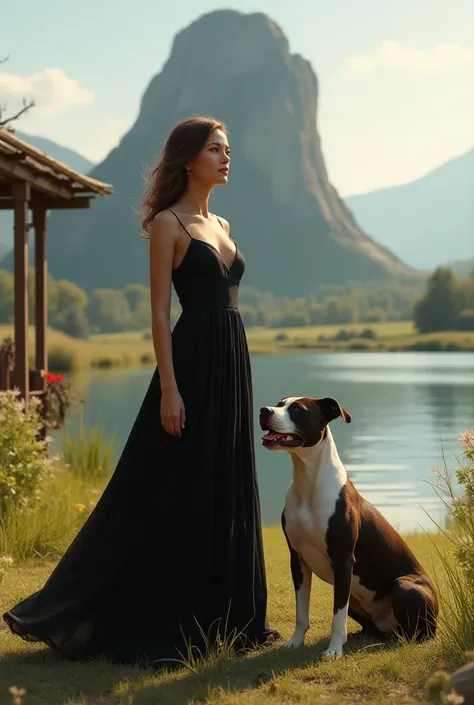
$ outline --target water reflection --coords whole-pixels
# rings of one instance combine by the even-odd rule
[[[442,508],[433,489],[429,486],[430,468],[443,466],[443,451],[449,467],[456,467],[459,454],[457,440],[459,433],[474,422],[474,353],[346,353],[330,355],[303,354],[275,356],[255,356],[252,361],[254,386],[254,407],[271,404],[288,395],[333,396],[352,413],[353,421],[349,426],[338,420],[331,424],[339,452],[351,478],[360,492],[377,506],[398,529],[409,530],[434,527],[426,512],[439,522],[442,518]],[[78,395],[87,401],[84,410],[87,422],[101,426],[114,435],[118,453],[123,448],[151,378],[152,369],[135,371],[96,371],[92,375],[72,378]],[[266,525],[279,522],[285,492],[291,477],[291,463],[286,453],[270,453],[261,447],[259,430],[255,413],[256,448],[263,518]],[[157,424],[161,411],[157,407]]]

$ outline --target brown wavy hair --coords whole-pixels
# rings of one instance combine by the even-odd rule
[[[150,171],[145,194],[142,203],[142,228],[145,233],[150,234],[153,221],[158,213],[170,207],[180,199],[186,190],[187,184],[186,165],[197,156],[214,130],[220,129],[226,132],[226,127],[223,123],[212,117],[192,117],[183,120],[176,124],[169,136],[157,163]]]

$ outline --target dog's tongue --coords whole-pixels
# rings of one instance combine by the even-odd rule
[[[263,436],[263,439],[266,440],[271,441],[276,440],[281,437],[282,434],[280,434],[272,432],[269,432]]]

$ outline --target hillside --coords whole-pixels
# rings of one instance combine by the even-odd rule
[[[87,159],[70,148],[60,145],[49,139],[28,134],[15,130],[15,134],[20,138],[28,142],[37,148],[47,153],[56,159],[65,163],[74,169],[87,174],[94,166],[94,163]],[[13,247],[13,218],[11,213],[5,212],[0,212],[0,262],[7,253]]]
[[[74,150],[46,138],[21,132],[15,129],[15,134],[21,139],[31,144],[35,147],[47,153],[56,159],[66,164],[72,168],[85,174],[89,173],[96,164]]]
[[[468,278],[474,271],[474,257],[473,259],[451,262],[446,265],[451,268],[456,275],[461,278]]]
[[[291,54],[286,37],[275,23],[263,14],[245,14],[224,9],[199,18],[175,37],[170,55],[160,74],[153,77],[143,96],[137,121],[119,144],[91,173],[94,177],[114,184],[114,196],[94,203],[90,212],[52,214],[49,231],[49,263],[53,276],[71,279],[88,290],[97,287],[121,287],[130,282],[147,282],[147,246],[140,238],[138,211],[143,190],[143,172],[159,152],[174,122],[191,114],[211,114],[226,122],[229,128],[233,156],[229,187],[217,190],[210,207],[231,220],[233,234],[247,258],[246,284],[281,295],[296,296],[315,290],[320,283],[341,283],[349,279],[380,280],[410,271],[388,250],[378,245],[359,228],[328,179],[317,126],[318,82],[311,65],[300,56]]]
[[[348,198],[346,203],[363,229],[383,245],[391,249],[402,259],[415,268],[430,269],[454,260],[464,260],[474,257],[474,148],[465,154],[449,161],[423,177],[410,183]]]

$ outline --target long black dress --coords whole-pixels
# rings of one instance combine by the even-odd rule
[[[25,639],[42,641],[68,657],[83,659],[103,657],[119,662],[170,666],[187,655],[190,644],[195,654],[204,653],[206,643],[213,644],[216,637],[240,635],[236,645],[245,648],[270,641],[279,635],[268,628],[266,621],[267,594],[254,451],[251,373],[245,333],[237,307],[239,285],[246,265],[237,245],[233,265],[227,266],[216,248],[193,237],[181,265],[173,271],[173,281],[183,309],[172,335],[175,376],[186,408],[186,427],[181,438],[167,434],[160,424],[160,379],[156,370],[115,471],[96,507],[42,589],[3,615],[11,630]]]

